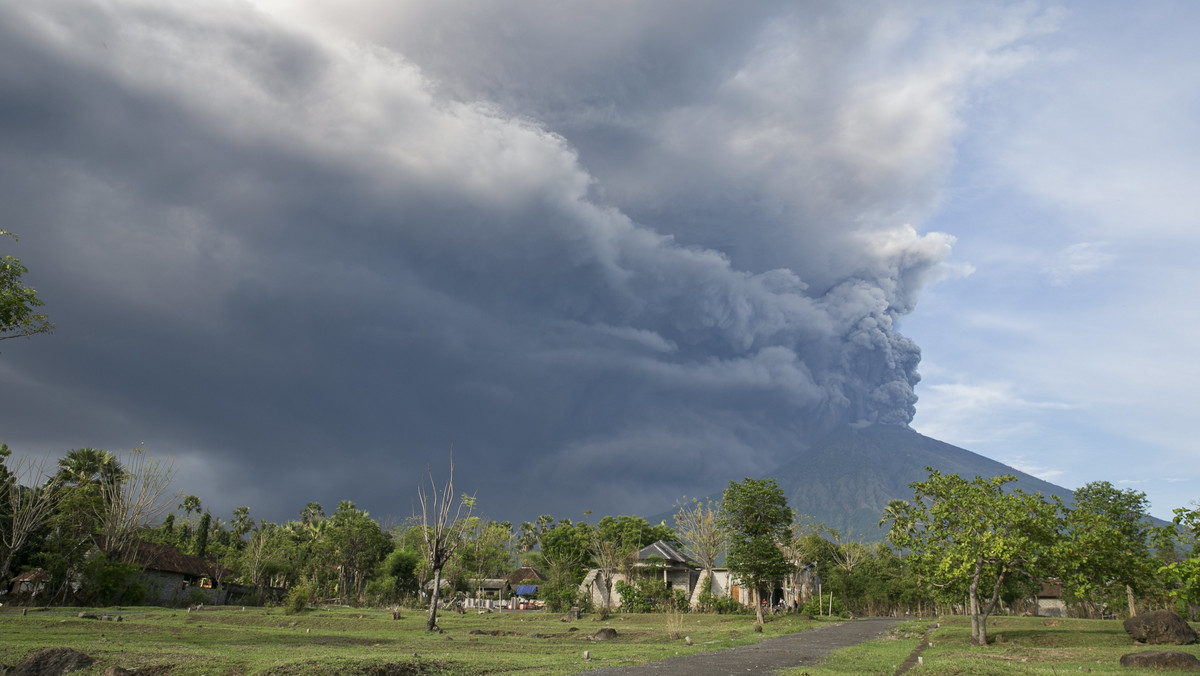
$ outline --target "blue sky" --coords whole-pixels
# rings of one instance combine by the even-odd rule
[[[1198,241],[1195,155],[1200,94],[1195,46],[1182,27],[1197,21],[1197,9],[1189,4],[1152,3],[1138,7],[1080,4],[1065,7],[1055,29],[1039,42],[1047,55],[993,88],[964,115],[965,130],[941,210],[927,225],[957,236],[950,262],[971,272],[930,288],[901,328],[923,347],[921,399],[913,427],[938,438],[961,445],[1070,488],[1099,479],[1147,493],[1157,516],[1197,500],[1196,447],[1190,425],[1197,400],[1197,365],[1192,356],[1200,321],[1194,290],[1200,280],[1195,263]]]
[[[21,257],[59,329],[54,335],[4,343],[0,363],[0,439],[19,453],[55,459],[73,447],[146,448],[177,463],[177,484],[221,515],[246,504],[257,517],[290,518],[311,499],[329,506],[350,498],[379,518],[408,516],[416,483],[454,447],[459,481],[495,519],[661,511],[681,496],[712,493],[734,478],[764,475],[839,424],[904,424],[1072,489],[1096,479],[1146,492],[1158,517],[1199,498],[1191,415],[1197,400],[1197,131],[1197,10],[1192,3],[886,2],[753,3],[651,2],[244,1],[175,2],[48,0],[0,7],[0,192]]]

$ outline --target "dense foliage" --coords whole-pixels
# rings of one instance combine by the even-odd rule
[[[535,568],[545,579],[523,580],[537,586],[536,598],[555,612],[577,605],[588,611],[592,596],[580,590],[588,570],[606,569],[624,612],[682,609],[690,601],[680,589],[667,590],[653,567],[637,559],[638,550],[660,539],[683,548],[703,571],[727,565],[736,583],[774,604],[815,615],[896,615],[964,612],[978,619],[977,636],[985,640],[988,615],[1029,611],[1028,601],[1046,579],[1061,582],[1070,613],[1077,616],[1123,615],[1168,606],[1194,617],[1200,600],[1200,509],[1179,509],[1173,526],[1151,528],[1143,494],[1098,482],[1078,489],[1074,506],[1059,505],[1009,488],[1007,477],[968,480],[931,470],[928,481],[914,483],[912,501],[892,500],[881,516],[891,544],[853,541],[805,516],[794,517],[776,483],[766,479],[731,483],[721,503],[680,502],[680,532],[633,515],[607,516],[592,523],[544,516],[518,526],[473,514],[457,520],[453,553],[443,562],[442,573],[450,599],[483,595],[482,580],[506,577],[519,565]],[[433,573],[427,553],[427,526],[416,517],[386,529],[351,501],[341,501],[330,514],[317,502],[306,503],[292,520],[276,523],[254,519],[248,506],[237,507],[226,519],[210,511],[198,495],[172,496],[151,490],[169,477],[170,468],[151,463],[140,449],[123,456],[92,448],[73,449],[47,469],[13,461],[7,447],[0,445],[0,555],[14,574],[41,568],[47,579],[37,602],[55,604],[133,604],[155,600],[130,554],[128,541],[168,545],[187,555],[202,556],[222,569],[220,584],[238,588],[243,603],[277,603],[299,610],[316,603],[386,606],[426,604]],[[693,612],[747,612],[707,578]],[[180,602],[198,602],[204,595],[195,588]],[[722,562],[713,553],[729,551]]]

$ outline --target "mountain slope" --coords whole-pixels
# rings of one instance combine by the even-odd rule
[[[811,515],[821,522],[838,530],[845,538],[869,541],[883,540],[886,531],[877,526],[883,510],[889,500],[897,498],[911,500],[913,491],[908,484],[927,478],[926,466],[934,467],[944,474],[958,474],[968,479],[976,476],[991,477],[1010,473],[1018,478],[1016,485],[1026,492],[1058,496],[1068,503],[1072,498],[1072,490],[1052,484],[975,453],[925,436],[905,426],[891,425],[873,425],[860,428],[846,427],[836,430],[769,474],[784,490],[790,506],[799,514]]]

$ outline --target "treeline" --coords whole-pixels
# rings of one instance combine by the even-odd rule
[[[545,574],[537,595],[553,611],[591,603],[578,589],[590,569],[600,570],[599,584],[622,584],[623,609],[645,610],[684,601],[660,588],[637,559],[638,550],[661,539],[680,549],[699,568],[709,572],[723,564],[770,602],[801,597],[796,609],[815,614],[891,615],[966,612],[985,622],[992,612],[1022,612],[1048,579],[1058,583],[1073,615],[1094,617],[1170,606],[1193,618],[1200,599],[1200,509],[1178,509],[1174,526],[1155,528],[1146,517],[1146,495],[1098,481],[1077,490],[1073,506],[1011,489],[1011,477],[967,480],[930,470],[929,480],[915,484],[912,500],[892,500],[881,515],[880,526],[888,529],[887,543],[854,542],[808,517],[794,515],[771,479],[731,483],[723,501],[681,500],[671,524],[652,524],[637,516],[604,517],[593,523],[544,516],[518,525],[470,514],[455,524],[451,554],[440,566],[440,576],[451,593],[475,595],[478,580],[501,578],[523,565]],[[12,461],[6,446],[0,446],[0,580],[36,567],[49,575],[40,603],[133,605],[148,600],[138,582],[137,542],[159,543],[216,563],[221,584],[241,584],[263,601],[299,605],[316,602],[382,606],[422,604],[435,567],[427,536],[436,525],[418,515],[395,524],[381,524],[347,499],[329,510],[311,501],[293,519],[279,524],[255,518],[247,506],[226,515],[212,514],[198,496],[168,496],[172,470],[137,449],[123,457],[91,447],[69,451],[50,468]],[[708,593],[698,610],[742,611],[738,606]]]

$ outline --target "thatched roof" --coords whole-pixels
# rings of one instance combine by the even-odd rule
[[[146,570],[195,577],[207,577],[214,580],[219,580],[232,571],[209,559],[184,554],[172,546],[149,542],[139,541],[136,545],[136,551],[133,562]]]

